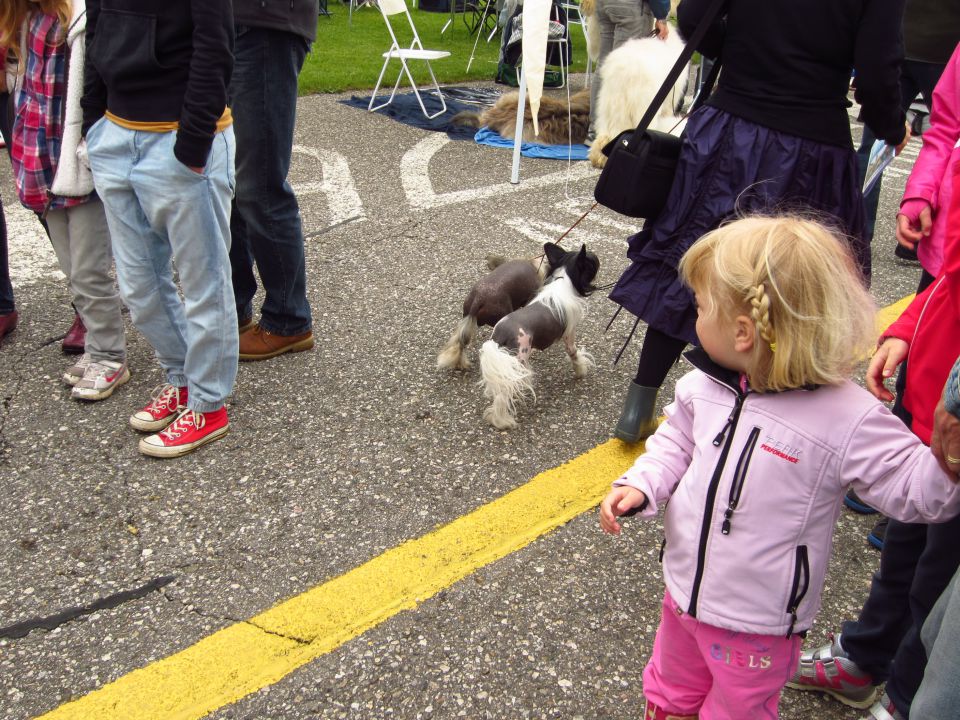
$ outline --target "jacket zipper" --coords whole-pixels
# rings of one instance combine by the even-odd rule
[[[713,444],[718,446],[726,440],[707,490],[706,503],[701,529],[696,571],[692,587],[688,614],[696,619],[698,597],[703,576],[707,544],[719,483],[730,449],[736,426],[746,395],[736,390],[736,402],[723,429],[714,439]]]
[[[750,432],[744,448],[739,458],[731,486],[728,501],[728,506],[725,512],[721,531],[723,535],[729,535],[732,524],[732,517],[739,503],[751,458],[760,434],[760,428],[755,426]]]
[[[809,570],[807,545],[801,545],[796,548],[794,577],[787,611],[790,615],[790,623],[786,638],[789,639],[793,633],[797,618],[797,611],[809,588]]]

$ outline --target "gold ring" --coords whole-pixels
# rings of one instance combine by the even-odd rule
[[[945,459],[948,464],[960,464],[960,458],[956,458],[948,454],[947,454]]]

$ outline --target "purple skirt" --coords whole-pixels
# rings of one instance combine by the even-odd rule
[[[655,220],[647,222],[640,232],[628,238],[630,266],[624,271],[609,297],[649,325],[672,337],[696,343],[696,314],[692,294],[680,281],[677,270],[681,256],[700,237],[734,216],[760,212],[794,212],[826,222],[847,238],[866,278],[870,278],[870,249],[863,232],[864,214],[856,156],[853,149],[830,145],[774,131],[708,105],[690,117],[685,131],[677,171],[665,208]]]

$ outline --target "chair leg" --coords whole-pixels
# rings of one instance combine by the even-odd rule
[[[404,67],[422,111],[427,119],[433,119],[446,112],[447,108],[445,100],[429,61],[425,59],[425,63],[430,74],[433,86],[436,91],[441,103],[441,110],[431,115],[426,108],[417,85],[405,62]]]
[[[402,78],[405,67],[404,61],[400,58],[401,68],[388,99],[384,102],[376,106],[373,105],[376,99],[376,93],[379,88],[384,74],[391,58],[387,58],[384,65],[368,106],[368,111],[375,111],[389,105],[393,101]]]
[[[368,106],[368,111],[372,112],[385,106],[389,101],[374,107],[374,103],[379,89],[388,65],[391,58],[386,58],[374,89],[371,96],[370,102]]]

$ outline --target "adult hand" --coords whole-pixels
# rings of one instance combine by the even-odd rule
[[[931,450],[942,468],[957,481],[957,475],[960,470],[960,419],[946,410],[942,396],[934,413],[934,424],[931,442]]]
[[[909,123],[905,123],[905,133],[903,138],[901,142],[896,146],[895,150],[895,154],[899,155],[909,141],[911,137],[911,131]]]
[[[914,223],[904,214],[897,214],[897,220],[896,237],[899,244],[911,250],[915,249],[917,243],[924,237],[929,236],[932,225],[932,209],[928,203],[920,212],[918,219],[918,224]]]
[[[620,534],[621,528],[620,524],[616,522],[616,517],[620,516],[632,509],[641,507],[646,501],[646,495],[637,489],[626,486],[619,486],[610,491],[600,506],[600,524],[603,531],[609,534],[616,535]]]
[[[656,20],[655,25],[656,33],[658,38],[662,40],[666,40],[669,34],[669,23],[664,19],[662,20]]]
[[[866,386],[869,392],[882,401],[888,402],[894,400],[894,395],[884,385],[885,380],[892,376],[897,366],[906,358],[909,348],[909,344],[901,339],[891,337],[884,340],[872,357],[866,373]]]

